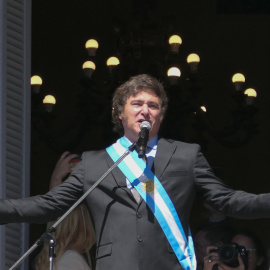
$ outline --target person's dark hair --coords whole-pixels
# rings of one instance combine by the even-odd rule
[[[209,245],[216,245],[222,243],[227,243],[232,237],[233,234],[234,236],[234,232],[232,228],[226,225],[222,224],[213,222],[214,223],[208,223],[204,225],[203,225],[197,229],[197,233],[200,232],[200,231],[205,233],[205,239],[208,241]]]
[[[145,74],[141,74],[130,78],[130,79],[118,87],[115,92],[113,97],[112,106],[112,120],[114,124],[114,131],[118,132],[121,135],[123,135],[123,129],[122,122],[119,118],[119,115],[123,112],[126,102],[129,97],[137,95],[139,92],[144,91],[149,89],[155,93],[159,97],[161,101],[161,113],[164,118],[167,107],[168,99],[166,93],[162,84],[155,78],[149,75]]]
[[[207,223],[203,224],[198,228],[197,229],[194,236],[194,245],[197,261],[197,269],[200,270],[204,269],[204,258],[207,254],[207,249],[206,251],[207,246],[215,246],[219,247],[223,245],[224,243],[228,243],[230,240],[233,234],[233,232],[232,228],[223,223],[218,222],[214,222],[212,223]]]
[[[261,240],[258,235],[254,232],[248,229],[240,229],[242,230],[238,230],[233,236],[232,239],[236,236],[240,235],[249,238],[253,243],[255,247],[257,256],[259,257],[263,257],[263,261],[262,264],[257,266],[257,269],[266,270],[270,269],[269,268],[269,265],[267,260],[267,256],[265,248]]]

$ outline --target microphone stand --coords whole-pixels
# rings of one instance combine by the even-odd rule
[[[55,231],[56,227],[78,206],[102,181],[106,178],[111,171],[115,169],[119,163],[137,147],[137,143],[133,143],[117,161],[91,186],[70,208],[51,226],[30,248],[12,267],[8,270],[13,270],[20,265],[22,261],[26,258],[39,246],[44,242],[48,244],[49,246],[49,252],[50,270],[53,270],[53,258],[55,257],[54,250],[54,246],[56,245],[56,241],[52,236],[50,233]]]

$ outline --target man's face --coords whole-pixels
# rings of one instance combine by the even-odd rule
[[[126,137],[134,142],[138,141],[138,135],[140,131],[140,126],[143,121],[148,121],[153,126],[149,134],[149,139],[151,139],[157,134],[162,120],[161,109],[161,102],[159,98],[152,90],[148,89],[144,89],[135,96],[132,96],[128,98],[123,111],[119,116],[122,121],[124,132]]]

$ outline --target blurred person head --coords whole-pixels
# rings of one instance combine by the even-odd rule
[[[194,236],[194,245],[197,262],[197,269],[199,270],[203,269],[204,259],[204,258],[207,254],[207,247],[210,246],[220,247],[221,246],[225,243],[229,242],[231,238],[232,234],[232,230],[228,227],[222,225],[218,223],[211,223],[213,224],[208,224],[198,229],[196,234]]]
[[[248,253],[248,270],[268,270],[268,264],[267,259],[266,252],[262,243],[260,239],[254,232],[247,230],[241,230],[236,233],[232,238],[231,242],[232,242],[236,243],[245,247]]]
[[[89,254],[90,248],[94,245],[95,241],[95,235],[94,230],[90,216],[87,208],[84,203],[77,207],[56,227],[56,231],[51,233],[53,237],[55,237],[57,241],[55,248],[55,254],[57,255],[54,259],[54,266],[57,265],[57,262],[62,255],[68,250],[77,250],[80,254],[84,254],[87,262],[91,267],[91,259]],[[35,262],[35,269],[41,270],[45,270],[49,269],[49,246],[46,244],[44,244],[42,250],[37,256]],[[47,224],[47,228],[50,228],[55,222],[52,221]]]

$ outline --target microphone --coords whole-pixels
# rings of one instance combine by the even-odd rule
[[[143,121],[140,126],[140,130],[141,130],[139,134],[139,138],[136,144],[137,145],[137,149],[139,158],[144,158],[146,153],[147,143],[149,139],[149,131],[150,131],[152,127],[149,121]]]

